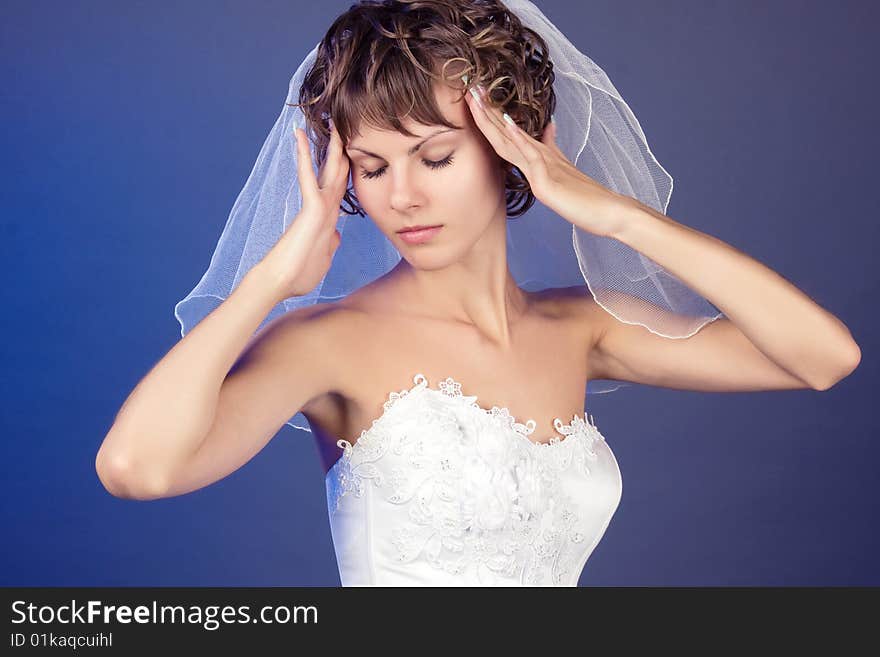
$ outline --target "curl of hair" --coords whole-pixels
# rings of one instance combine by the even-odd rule
[[[462,128],[446,120],[437,106],[432,85],[441,81],[461,89],[460,101],[467,89],[460,77],[467,74],[469,86],[482,85],[492,105],[506,112],[530,135],[539,140],[555,109],[554,74],[546,43],[539,34],[527,27],[498,0],[361,0],[335,19],[318,46],[315,62],[304,78],[297,103],[287,103],[303,110],[307,130],[314,142],[318,167],[324,163],[331,133],[329,118],[346,144],[364,122],[381,130],[395,130],[407,136],[416,136],[402,126],[401,119],[410,117],[419,124]],[[525,176],[513,165],[505,161],[505,195],[508,218],[525,213],[536,201]],[[365,215],[350,186],[343,197],[343,213]]]

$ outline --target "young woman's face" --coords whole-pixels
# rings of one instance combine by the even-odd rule
[[[506,222],[502,161],[475,123],[465,101],[457,99],[458,91],[444,84],[437,84],[435,90],[438,105],[448,121],[465,127],[459,130],[406,122],[404,126],[419,137],[408,137],[395,131],[381,131],[371,127],[362,127],[359,134],[353,136],[347,146],[354,191],[361,206],[409,263],[420,269],[440,268],[458,260],[472,249],[493,222]],[[397,231],[414,225],[443,225],[428,241],[418,244],[407,243]]]

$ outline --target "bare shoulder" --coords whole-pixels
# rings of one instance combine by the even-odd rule
[[[257,360],[272,364],[273,369],[284,379],[285,385],[298,385],[303,376],[310,378],[308,389],[322,397],[337,391],[343,379],[346,359],[345,349],[351,342],[348,338],[351,334],[350,326],[360,315],[359,311],[335,302],[322,302],[289,311],[273,319],[254,335],[231,371]],[[297,379],[285,379],[288,375]]]
[[[252,346],[245,350],[245,359],[254,357],[251,352],[261,352],[258,358],[273,364],[272,369],[278,372],[279,394],[301,398],[298,408],[313,424],[331,431],[339,430],[348,393],[350,351],[357,326],[361,325],[362,312],[339,301],[316,303],[290,311],[273,319],[252,339]]]
[[[589,289],[584,285],[550,288],[531,293],[538,299],[547,303],[574,304],[590,301],[594,301]]]
[[[273,320],[266,327],[265,331],[271,326],[279,325],[282,331],[292,331],[299,327],[307,331],[306,327],[316,327],[311,330],[319,334],[336,326],[343,326],[346,318],[355,314],[357,310],[337,301],[330,302],[319,302],[287,312]]]
[[[543,312],[555,318],[569,322],[575,331],[584,331],[584,336],[590,345],[594,345],[604,329],[607,313],[599,305],[586,285],[552,288],[532,293],[536,302]]]
[[[327,366],[332,369],[335,364],[345,365],[352,350],[358,348],[359,342],[358,337],[375,327],[375,322],[381,317],[394,314],[386,311],[393,307],[395,297],[393,284],[382,280],[377,280],[363,286],[336,300],[316,303],[288,312],[275,319],[264,330],[277,330],[282,336],[277,342],[276,349],[290,353],[288,347],[295,342],[305,341],[307,348],[327,362]]]
[[[331,302],[320,302],[290,311],[270,321],[253,339],[265,342],[265,348],[271,351],[273,356],[282,359],[289,357],[302,357],[305,352],[327,364],[328,368],[332,367],[335,356],[344,357],[341,348],[348,343],[347,336],[350,335],[351,326],[363,313],[356,308],[350,307],[337,301]]]

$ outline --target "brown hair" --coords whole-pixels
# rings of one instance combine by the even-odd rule
[[[298,102],[287,105],[301,108],[316,145],[318,166],[324,162],[330,137],[328,118],[332,120],[344,144],[358,131],[362,121],[378,129],[393,130],[414,137],[399,121],[408,116],[420,124],[460,128],[446,120],[435,103],[433,83],[455,81],[467,93],[459,78],[467,74],[469,86],[483,85],[493,105],[507,112],[524,131],[539,140],[555,109],[554,72],[543,38],[527,27],[498,0],[361,0],[337,17],[318,46],[315,63],[305,75]],[[508,217],[516,217],[527,211],[535,200],[525,176],[513,165],[505,161],[505,193]],[[343,198],[353,209],[342,208],[347,214],[365,215],[350,187]]]

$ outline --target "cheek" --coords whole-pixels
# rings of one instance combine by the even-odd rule
[[[492,150],[491,154],[482,154],[478,157],[469,158],[467,165],[462,167],[460,172],[456,177],[459,183],[456,195],[452,197],[457,204],[466,205],[472,208],[493,207],[497,204],[499,197],[503,197],[504,189],[503,185],[504,181],[500,160]]]
[[[376,181],[363,181],[358,178],[359,173],[355,174],[353,172],[351,188],[360,205],[366,212],[372,216],[374,212],[381,211],[382,206],[387,204],[387,198],[380,182]]]
[[[503,191],[503,180],[501,166],[501,160],[487,140],[482,139],[462,147],[462,152],[450,170],[455,170],[454,176],[458,185],[459,191],[467,191],[471,193],[458,196],[456,200],[468,203],[479,202],[483,199],[493,200],[494,196],[493,191]]]

